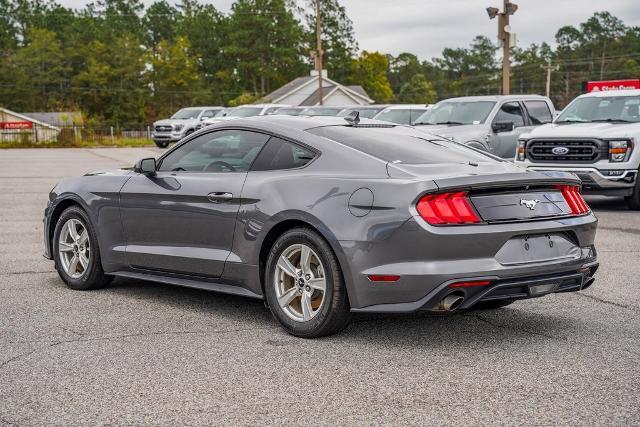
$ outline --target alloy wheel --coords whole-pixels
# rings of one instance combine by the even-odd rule
[[[79,219],[71,218],[63,226],[59,235],[58,249],[61,265],[68,276],[75,279],[82,277],[88,269],[91,257],[91,250],[88,232],[86,227]]]
[[[320,259],[314,250],[305,244],[294,244],[285,249],[278,259],[275,271],[274,284],[278,303],[288,317],[299,322],[308,321],[318,314],[324,302],[326,293],[326,284],[325,271]]]

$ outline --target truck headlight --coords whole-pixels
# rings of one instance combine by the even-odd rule
[[[179,131],[183,129],[184,125],[174,125],[173,127],[174,131]]]
[[[524,161],[526,156],[526,140],[519,140],[518,143],[517,147],[516,156],[517,161]]]
[[[613,140],[609,142],[609,158],[610,162],[623,162],[629,159],[632,147],[630,141],[626,140]]]

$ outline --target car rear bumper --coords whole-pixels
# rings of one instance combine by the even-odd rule
[[[603,171],[595,168],[566,168],[550,167],[528,166],[529,169],[540,171],[561,171],[574,173],[582,180],[582,191],[586,194],[598,194],[616,196],[626,196],[631,195],[637,178],[638,170],[607,170]]]
[[[347,284],[352,311],[381,312],[407,312],[435,308],[443,297],[442,292],[452,291],[449,285],[455,282],[490,281],[488,286],[468,288],[455,288],[465,299],[464,309],[476,303],[475,292],[481,290],[492,290],[481,298],[517,299],[535,296],[522,291],[501,295],[494,290],[522,286],[527,281],[552,278],[554,283],[563,276],[582,275],[571,287],[555,286],[549,292],[572,291],[579,290],[593,277],[590,269],[598,264],[594,243],[597,219],[590,214],[580,217],[568,217],[551,220],[449,227],[434,227],[423,224],[415,217],[398,227],[392,235],[379,242],[342,242],[342,249],[350,263]],[[394,282],[371,282],[369,275],[396,275],[400,278]]]

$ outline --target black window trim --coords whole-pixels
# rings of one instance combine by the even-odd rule
[[[492,125],[497,122],[497,117],[500,112],[502,108],[505,104],[514,103],[518,104],[522,112],[523,124],[522,126],[515,126],[514,122],[514,128],[531,126],[529,121],[528,112],[524,107],[523,101],[519,100],[506,100],[501,103],[498,103],[498,108],[491,122]]]
[[[540,126],[546,124],[552,123],[554,119],[554,112],[547,101],[543,99],[528,99],[521,101],[522,106],[526,112],[526,114],[529,124],[529,126]],[[551,121],[545,123],[539,124],[534,124],[532,119],[531,118],[530,113],[526,105],[526,102],[541,102],[545,104],[550,114],[551,120]]]
[[[239,171],[223,172],[226,173],[247,173],[251,172],[255,162],[267,145],[272,137],[276,137],[310,151],[315,154],[313,159],[301,167],[284,169],[276,169],[264,171],[254,171],[257,172],[265,172],[291,170],[299,170],[305,168],[316,161],[322,154],[320,150],[281,134],[253,128],[246,126],[234,126],[230,127],[209,129],[205,132],[196,132],[188,137],[186,137],[180,142],[176,144],[169,150],[159,157],[156,163],[156,172],[160,168],[165,157],[182,146],[203,135],[223,131],[237,130],[248,131],[265,135],[269,137],[255,157],[247,170],[243,172]],[[174,171],[170,173],[220,173],[220,172]]]

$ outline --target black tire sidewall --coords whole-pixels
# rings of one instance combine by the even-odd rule
[[[67,286],[73,289],[80,290],[94,289],[99,282],[103,279],[103,275],[98,247],[98,240],[93,227],[86,212],[78,207],[74,206],[66,209],[59,217],[55,227],[52,244],[55,266],[58,273]],[[78,278],[73,278],[67,274],[61,264],[58,243],[60,234],[64,225],[69,219],[77,219],[82,222],[89,235],[91,254],[88,267],[84,274]]]
[[[168,143],[166,142],[155,142],[156,146],[159,148],[164,148],[168,147]]]
[[[633,188],[633,191],[631,195],[625,198],[625,199],[630,210],[640,210],[640,169],[636,175],[636,182]]]
[[[340,301],[336,297],[336,292],[346,292],[338,262],[331,248],[323,238],[312,230],[304,228],[297,228],[286,232],[276,240],[270,251],[267,261],[264,278],[266,299],[273,315],[289,333],[301,337],[317,337],[335,332],[327,329],[333,315],[341,315],[335,311],[344,310]],[[276,264],[283,251],[292,245],[301,243],[305,244],[313,249],[320,259],[324,268],[326,284],[325,298],[320,312],[307,322],[300,322],[290,319],[278,303],[274,283],[274,277]]]

